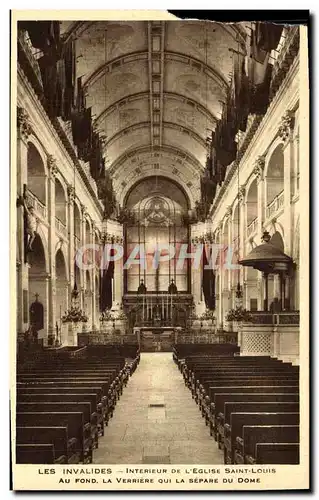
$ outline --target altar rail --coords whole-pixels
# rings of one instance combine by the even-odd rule
[[[178,344],[233,344],[237,344],[237,332],[230,332],[232,333],[208,334],[203,334],[199,335],[193,334],[178,334],[177,341]]]
[[[299,311],[283,311],[278,313],[266,312],[261,312],[257,311],[255,312],[251,312],[252,318],[252,323],[260,325],[299,325],[300,321],[300,315]]]
[[[90,331],[92,332],[78,333],[78,346],[93,345],[123,344],[137,344],[137,340],[136,335],[124,335],[112,333],[104,332],[100,332]]]

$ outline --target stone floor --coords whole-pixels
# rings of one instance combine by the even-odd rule
[[[192,398],[190,392],[185,386],[182,376],[172,359],[172,353],[142,353],[140,364],[125,389],[116,407],[114,415],[105,431],[105,436],[99,439],[99,448],[94,451],[93,462],[100,464],[201,464],[223,464],[223,457],[215,442],[210,436],[196,404]]]

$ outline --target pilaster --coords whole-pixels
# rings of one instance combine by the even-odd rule
[[[51,155],[48,155],[47,164],[49,174],[48,185],[48,212],[49,234],[48,244],[49,244],[50,272],[48,296],[49,297],[48,306],[48,334],[55,336],[56,317],[56,247],[55,224],[55,180],[58,170],[55,158]]]
[[[17,332],[22,333],[27,330],[29,322],[29,266],[25,261],[24,236],[24,207],[20,203],[17,207],[17,257],[16,255],[17,263]],[[18,106],[17,111],[17,197],[22,197],[24,193],[24,185],[27,185],[28,180],[27,167],[28,141],[29,137],[32,133],[32,129],[30,119],[26,111],[22,108]]]
[[[291,200],[293,191],[292,187],[294,167],[294,152],[293,137],[294,113],[288,110],[283,116],[279,127],[278,134],[281,139],[283,144],[284,164],[284,223],[283,223],[285,231],[284,237],[285,249],[285,253],[291,256],[292,248],[292,219]]]

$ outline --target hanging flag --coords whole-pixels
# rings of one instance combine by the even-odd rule
[[[30,40],[34,48],[38,49],[45,53],[49,50],[54,50],[58,51],[60,42],[60,23],[57,21],[18,21],[18,28],[27,31],[29,35]]]
[[[58,78],[57,63],[57,59],[55,51],[50,52],[52,53],[48,52],[45,55],[38,59],[38,63],[40,70],[42,80],[44,95],[46,102],[46,108],[48,112],[51,117],[56,117],[61,102],[60,97],[58,90]]]
[[[283,27],[275,24],[257,22],[251,33],[250,54],[248,62],[248,75],[250,92],[250,112],[257,114],[264,114],[269,104],[270,88],[273,67],[270,61],[270,54],[278,45],[282,32]]]
[[[258,49],[269,53],[277,48],[280,41],[283,29],[283,25],[276,24],[267,22],[257,22],[255,31],[256,33],[256,45]]]
[[[64,120],[70,120],[72,115],[72,111],[74,106],[75,84],[76,63],[75,58],[75,45],[73,40],[70,40],[64,44],[62,58],[64,74],[64,91],[63,108],[63,112],[62,116]]]
[[[234,54],[234,67],[233,74],[234,96],[234,101],[236,112],[236,118],[237,122],[236,125],[237,130],[245,131],[247,126],[247,121],[249,113],[249,83],[245,68],[245,55],[238,52]]]

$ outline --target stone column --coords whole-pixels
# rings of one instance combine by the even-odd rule
[[[92,313],[92,330],[96,330],[96,292],[95,281],[97,258],[97,254],[94,249],[92,252],[92,263],[94,267],[93,268],[91,272],[91,281],[92,299],[92,303],[91,307]],[[90,244],[93,245],[95,244],[95,224],[93,220],[91,224],[90,240]]]
[[[222,251],[220,250],[218,254],[217,270],[219,277],[217,294],[218,292],[218,304],[216,304],[217,318],[217,327],[219,328],[222,326],[223,322],[223,306],[222,293],[223,287],[222,272]],[[217,242],[220,246],[221,245],[222,239],[222,235],[221,230],[222,224],[220,223],[218,227],[218,231]]]
[[[233,238],[232,210],[232,209],[231,206],[227,206],[226,215],[229,218],[228,227],[227,241],[228,253],[230,248],[232,253],[227,255],[227,264],[231,268],[226,269],[225,275],[224,286],[224,316],[233,306],[232,287],[233,277],[235,273],[234,269],[232,269],[233,261],[233,250],[232,246]]]
[[[86,217],[87,213],[86,208],[82,203],[80,204],[81,210],[81,229],[80,246],[84,246],[86,243]],[[81,300],[81,308],[84,309],[85,300],[86,280],[86,274],[85,270],[81,269],[80,268],[81,282],[80,294]]]
[[[192,291],[194,303],[195,304],[196,314],[201,314],[202,310],[202,306],[201,304],[202,300],[201,279],[201,265],[197,268],[194,266],[191,267],[192,277]],[[200,239],[199,237],[195,237],[193,238],[192,239],[192,247],[193,247],[192,251],[195,253],[197,248],[200,243],[201,245]]]
[[[58,170],[55,159],[52,155],[48,155],[47,162],[49,175],[48,190],[48,211],[49,235],[48,239],[49,253],[49,271],[48,294],[48,332],[49,336],[53,336],[55,339],[56,329],[56,264],[55,260],[56,248],[55,221],[55,180]]]
[[[284,240],[285,246],[285,253],[291,256],[292,250],[292,219],[291,200],[293,191],[292,187],[294,167],[294,151],[293,136],[294,114],[292,111],[287,111],[282,118],[278,133],[283,142],[284,166],[284,209],[283,224],[285,231],[285,236]]]
[[[245,185],[241,185],[239,192],[239,249],[239,260],[245,257],[245,247],[246,235],[247,221],[246,217],[247,213],[246,206],[246,197],[245,199],[246,190]],[[240,273],[240,282],[244,291],[244,268],[245,267],[241,266]]]
[[[258,238],[261,238],[263,232],[264,224],[266,213],[266,198],[264,176],[265,160],[265,156],[259,156],[256,161],[253,171],[256,176],[257,182],[257,211],[258,217],[257,230]],[[262,274],[259,271],[258,276],[257,286],[258,294],[257,298],[258,300],[258,310],[263,310],[264,306],[264,282]],[[262,242],[258,241],[258,245]]]
[[[68,229],[69,247],[68,252],[69,260],[68,258],[69,264],[69,297],[71,297],[71,293],[73,288],[75,279],[74,270],[75,249],[74,240],[74,205],[75,195],[74,188],[69,185],[67,189],[68,195]]]
[[[113,301],[113,308],[115,309],[119,309],[122,303],[122,286],[123,278],[122,274],[123,268],[121,260],[117,260],[114,264],[114,271],[113,288],[114,292]],[[117,238],[116,236],[114,243],[119,245],[123,245],[123,238],[119,236]]]
[[[17,329],[17,334],[22,334],[27,330],[29,323],[29,305],[28,301],[29,295],[29,266],[26,261],[24,243],[24,207],[20,204],[17,208],[17,226],[16,230],[17,244],[17,253],[16,257],[17,265]],[[24,192],[24,185],[26,185],[28,180],[27,165],[28,139],[32,132],[30,120],[26,111],[22,108],[18,106],[17,111],[17,197],[22,197]]]

